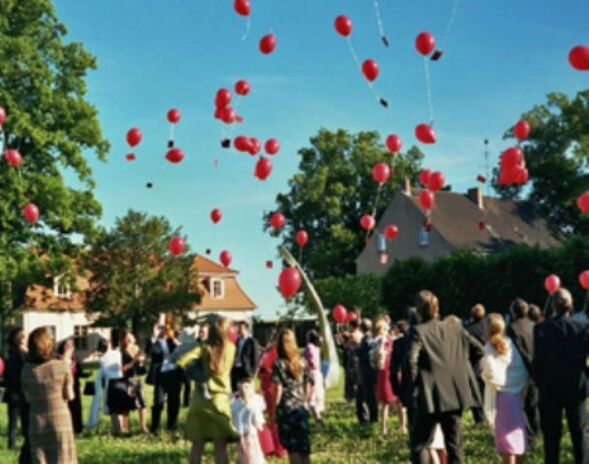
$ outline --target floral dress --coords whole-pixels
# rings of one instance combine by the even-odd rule
[[[309,419],[309,413],[305,406],[306,399],[305,389],[306,385],[310,380],[308,365],[304,359],[300,359],[301,367],[304,369],[302,375],[297,379],[292,375],[285,360],[279,358],[273,365],[272,378],[274,383],[282,385],[282,394],[280,402],[276,409],[276,421],[278,425],[278,430],[281,444],[291,453],[297,453],[305,455],[310,455],[310,443],[309,434],[310,430]]]

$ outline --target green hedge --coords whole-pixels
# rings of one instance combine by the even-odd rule
[[[363,314],[370,317],[383,312],[388,312],[395,319],[403,317],[405,307],[412,304],[416,293],[422,289],[430,289],[439,296],[442,315],[455,314],[460,317],[466,317],[473,305],[480,302],[491,312],[504,312],[513,298],[520,297],[543,307],[547,296],[544,286],[544,278],[551,273],[559,275],[563,286],[572,291],[576,309],[581,310],[586,294],[577,281],[580,272],[589,268],[589,237],[579,236],[570,239],[558,247],[546,250],[519,245],[513,246],[501,252],[484,257],[464,250],[458,250],[432,263],[416,258],[395,262],[384,277],[373,275],[363,275],[321,279],[314,283],[327,309],[340,302],[349,309],[362,308]]]

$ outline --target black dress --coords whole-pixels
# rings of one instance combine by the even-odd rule
[[[298,453],[306,455],[310,455],[310,443],[309,434],[310,430],[309,419],[309,413],[305,406],[305,390],[306,385],[310,380],[308,365],[304,359],[299,360],[303,369],[303,373],[297,380],[291,373],[286,363],[283,359],[279,359],[274,362],[272,369],[272,382],[281,384],[283,389],[282,393],[281,400],[276,409],[276,420],[280,441],[284,447],[291,453]]]
[[[73,385],[74,389],[74,399],[68,402],[68,407],[71,413],[73,426],[75,435],[83,432],[82,410],[81,395],[81,383],[79,379],[89,377],[90,374],[85,372],[82,368],[77,357],[74,354],[70,366],[74,381]]]
[[[144,394],[142,388],[142,383],[140,377],[142,375],[146,372],[145,368],[137,363],[134,363],[132,367],[126,371],[123,374],[129,385],[131,394],[135,399],[135,408],[140,409],[145,408],[146,406]],[[132,362],[134,359],[126,350],[122,350],[122,360],[123,366]]]

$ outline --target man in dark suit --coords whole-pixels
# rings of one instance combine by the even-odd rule
[[[152,409],[152,420],[150,430],[153,433],[157,433],[160,423],[161,414],[167,395],[167,426],[168,430],[175,430],[177,426],[180,402],[181,380],[180,370],[175,367],[170,361],[170,356],[178,344],[174,338],[167,336],[165,325],[159,324],[155,324],[152,337],[147,342],[145,351],[148,356],[151,356],[151,361],[147,377],[146,382],[154,387],[154,397]]]
[[[376,376],[376,372],[372,367],[370,363],[370,350],[372,342],[372,337],[371,333],[372,325],[370,319],[365,318],[361,320],[360,329],[363,335],[360,345],[357,349],[358,365],[358,387],[356,393],[356,412],[360,424],[373,423],[377,422],[378,418],[378,411],[375,388]]]
[[[483,345],[485,344],[487,321],[485,307],[481,304],[477,304],[471,308],[471,323],[466,327],[467,331]],[[475,406],[471,408],[471,410],[475,424],[481,424],[485,422],[485,416],[481,402]],[[475,375],[481,392],[484,392],[485,385],[478,369],[475,369]]]
[[[531,367],[533,356],[533,350],[534,330],[535,324],[528,316],[529,305],[522,299],[518,298],[512,302],[509,309],[510,323],[506,330],[506,335],[509,336],[518,350],[529,373],[531,374]],[[538,407],[539,396],[537,386],[531,377],[527,383],[522,393],[524,401],[524,416],[526,423],[526,429],[530,446],[532,447],[540,432],[540,419]]]
[[[428,450],[437,422],[442,426],[449,462],[455,464],[464,462],[461,418],[462,410],[480,403],[480,393],[472,366],[478,364],[484,353],[483,345],[459,324],[439,321],[439,305],[437,297],[431,291],[423,290],[416,296],[416,308],[423,322],[415,326],[409,353],[409,366],[416,404],[410,439],[411,449],[411,459],[413,464],[427,464],[431,461]]]
[[[586,416],[585,401],[587,394],[587,357],[589,353],[589,329],[587,323],[570,317],[573,307],[572,297],[568,290],[561,288],[552,294],[551,303],[554,316],[534,327],[534,353],[532,363],[532,374],[539,390],[540,400],[539,406],[540,410],[541,426],[544,438],[544,446],[545,464],[555,464],[559,462],[559,450],[562,431],[562,411],[565,410],[568,425],[572,440],[575,464],[588,464],[589,460],[585,430],[585,420]]]
[[[241,321],[238,328],[239,332],[239,336],[236,345],[236,352],[234,364],[231,374],[232,388],[234,392],[237,391],[239,383],[253,378],[256,372],[259,354],[259,349],[256,341],[249,333],[249,324],[245,321]]]

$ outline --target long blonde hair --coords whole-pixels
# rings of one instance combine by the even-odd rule
[[[285,360],[291,374],[295,379],[299,379],[303,373],[303,369],[301,365],[299,349],[297,344],[295,335],[293,331],[289,329],[283,329],[278,336],[277,349],[278,357]]]
[[[375,336],[383,336],[387,334],[389,328],[389,324],[388,320],[386,316],[379,316],[377,320],[376,320],[374,332],[375,332]]]
[[[210,367],[212,372],[217,375],[221,374],[224,366],[228,363],[229,351],[229,345],[231,342],[228,335],[230,324],[229,318],[221,317],[210,326],[207,350],[210,358]]]
[[[505,323],[502,315],[495,313],[491,313],[488,317],[488,322],[486,330],[489,339],[489,343],[497,354],[502,355],[507,354],[508,346],[504,335],[505,329]]]

